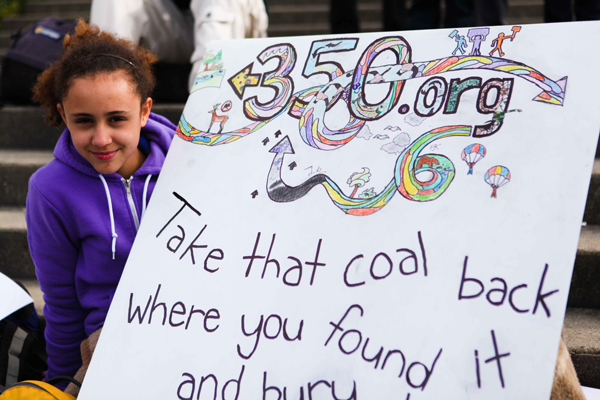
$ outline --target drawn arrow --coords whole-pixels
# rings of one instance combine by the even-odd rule
[[[228,81],[230,85],[239,99],[242,100],[245,89],[248,87],[258,86],[260,82],[261,74],[253,74],[251,73],[253,65],[253,62],[232,76]]]
[[[362,216],[371,214],[383,208],[391,199],[396,192],[397,187],[393,178],[381,193],[372,198],[366,199],[352,198],[345,195],[338,186],[337,184],[324,174],[318,174],[314,175],[298,186],[292,187],[283,182],[281,175],[283,160],[285,154],[296,154],[287,135],[282,140],[273,147],[269,152],[276,153],[267,178],[267,193],[270,199],[276,202],[289,202],[297,200],[303,197],[315,186],[322,185],[332,201],[334,205],[346,213],[357,216]]]
[[[253,199],[259,194],[257,190],[255,190],[255,191],[251,193],[251,195]]]
[[[291,187],[284,183],[281,177],[281,171],[285,154],[295,154],[294,150],[288,136],[285,137],[268,151],[271,153],[276,153],[268,175],[267,184],[267,193],[270,199],[276,202],[290,202],[301,198],[307,194],[312,188],[327,181],[326,175],[322,174],[315,175],[300,185],[295,187]]]
[[[336,43],[329,43],[327,44],[323,47],[318,48],[312,53],[312,57],[315,58],[316,58],[319,53],[321,52],[320,50],[324,48],[335,48],[339,46],[342,42],[343,41],[340,41]]]
[[[268,145],[266,144],[270,141],[268,137],[267,137],[262,141],[263,145]]]
[[[275,134],[275,138],[280,138],[278,137],[282,134],[281,131],[278,130]]]
[[[291,163],[288,166],[290,170],[293,170],[297,165],[295,161]]]

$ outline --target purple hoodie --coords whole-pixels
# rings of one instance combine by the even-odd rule
[[[110,305],[137,232],[137,223],[153,190],[175,132],[175,126],[163,116],[151,114],[141,133],[149,141],[150,151],[144,163],[131,178],[131,205],[124,180],[116,173],[101,176],[74,148],[69,131],[65,129],[54,150],[54,160],[34,173],[29,182],[26,210],[29,247],[45,302],[44,313],[47,323],[45,334],[48,354],[48,378],[60,375],[73,376],[81,366],[80,343],[103,325]]]

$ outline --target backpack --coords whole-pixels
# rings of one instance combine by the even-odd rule
[[[43,335],[44,321],[39,319],[32,303],[12,313],[0,321],[0,385],[7,387],[22,380],[40,380],[47,369],[47,357]]]
[[[13,385],[3,390],[0,387],[0,400],[74,400],[75,397],[56,388],[50,382],[66,379],[74,381],[72,378],[64,377],[57,377],[46,382],[38,381],[24,381]],[[80,386],[78,382],[75,383]]]
[[[13,32],[11,46],[2,60],[2,69],[0,77],[0,98],[4,101],[19,104],[31,104],[32,89],[36,82],[38,75],[58,59],[63,51],[63,40],[66,34],[73,33],[77,21],[52,18],[47,18],[21,30]]]

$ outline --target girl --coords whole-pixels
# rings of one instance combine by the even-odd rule
[[[34,100],[49,110],[45,121],[56,126],[64,122],[66,127],[54,150],[55,160],[36,172],[30,179],[26,213],[30,251],[41,288],[44,293],[48,360],[47,379],[61,374],[73,376],[81,365],[80,343],[102,326],[143,215],[174,134],[175,126],[163,117],[151,113],[152,101],[150,97],[155,84],[150,65],[157,59],[154,55],[126,40],[116,38],[80,21],[73,36],[65,38],[63,55],[52,67],[41,75],[34,90]]]

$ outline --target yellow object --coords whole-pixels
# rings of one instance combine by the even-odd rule
[[[71,395],[63,392],[52,385],[41,381],[24,381],[15,384],[7,388],[0,396],[0,400],[73,400],[76,398]]]

